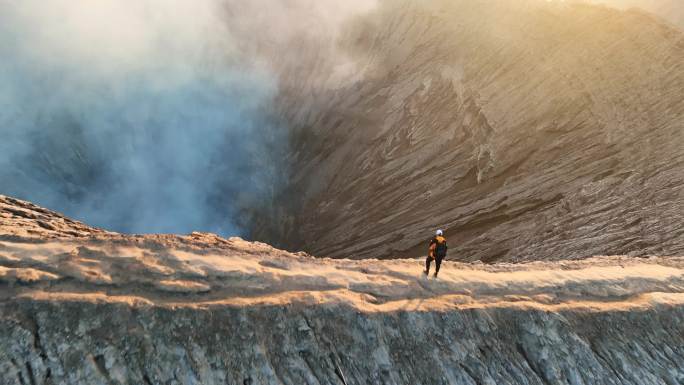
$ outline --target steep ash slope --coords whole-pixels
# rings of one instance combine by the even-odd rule
[[[677,0],[587,0],[590,2],[607,5],[621,9],[631,10],[638,9],[645,10],[666,20],[672,23],[680,28],[684,29],[684,2]]]
[[[684,33],[643,12],[624,12],[602,6],[534,1],[434,1],[418,2],[381,2],[375,12],[357,19],[339,40],[356,61],[358,81],[311,90],[309,83],[284,79],[283,114],[295,128],[293,158],[296,173],[290,195],[284,196],[278,210],[256,227],[255,237],[289,249],[303,249],[316,255],[354,258],[417,256],[424,252],[424,241],[437,228],[444,228],[458,251],[454,256],[464,260],[500,261],[573,258],[601,254],[676,254],[684,251],[684,98]],[[309,76],[325,76],[331,69],[323,65]]]
[[[600,257],[579,261],[487,265],[448,263],[437,282],[420,277],[420,260],[364,261],[322,259],[280,251],[267,245],[217,237],[212,234],[127,236],[91,228],[26,202],[0,196],[0,349],[0,384],[414,384],[675,384],[684,382],[684,260],[680,257],[658,258]]]

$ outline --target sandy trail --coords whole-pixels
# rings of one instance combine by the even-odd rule
[[[684,257],[655,257],[640,259],[616,256],[598,257],[576,261],[486,265],[445,262],[438,280],[421,274],[423,259],[373,260],[320,259],[278,250],[265,245],[232,239],[220,245],[205,246],[211,235],[196,235],[198,246],[192,246],[192,238],[168,237],[157,240],[119,237],[107,243],[102,238],[40,242],[22,240],[0,241],[0,281],[9,287],[2,296],[4,300],[21,297],[44,299],[122,301],[174,306],[246,306],[263,304],[312,303],[345,303],[366,311],[435,309],[452,307],[513,306],[580,307],[597,310],[649,305],[664,302],[684,302]]]
[[[660,257],[638,258],[619,256],[600,256],[582,260],[507,264],[460,263],[449,260],[444,263],[438,279],[422,275],[424,259],[365,260],[315,258],[303,253],[292,253],[276,249],[265,244],[248,242],[238,238],[224,239],[212,234],[196,233],[187,236],[165,235],[123,235],[92,228],[26,202],[0,196],[0,283],[4,288],[0,293],[0,301],[12,301],[20,298],[106,301],[165,306],[246,306],[295,304],[346,304],[364,311],[425,310],[493,306],[529,306],[553,309],[569,307],[594,311],[684,303],[684,257]],[[449,258],[459,258],[457,245]]]

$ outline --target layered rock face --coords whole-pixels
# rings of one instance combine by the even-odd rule
[[[223,239],[211,234],[127,236],[95,229],[26,202],[0,197],[0,384],[432,384],[676,384],[684,382],[684,260],[680,257],[598,257],[580,261],[483,264],[445,262],[438,280],[422,276],[422,260],[363,261],[315,258],[302,253],[294,254],[235,238]]]
[[[360,313],[345,305],[325,306],[288,305],[244,308],[212,307],[201,309],[154,307],[93,301],[44,302],[22,301],[12,306],[2,305],[2,384],[412,384],[677,384],[684,381],[681,322],[684,318],[681,307],[633,311],[595,312],[524,310],[511,308],[477,309],[444,312],[440,311]]]
[[[625,12],[601,6],[563,2],[515,1],[474,2],[465,1],[381,2],[373,13],[356,18],[339,42],[357,66],[356,81],[312,89],[311,83],[283,74],[283,114],[293,128],[293,179],[290,190],[255,229],[255,237],[289,249],[302,249],[320,256],[364,258],[415,256],[425,253],[426,241],[436,228],[444,228],[462,260],[503,261],[574,258],[602,254],[677,254],[683,252],[684,148],[684,32],[644,12]],[[323,78],[334,70],[322,64],[319,71],[310,71],[310,76]]]

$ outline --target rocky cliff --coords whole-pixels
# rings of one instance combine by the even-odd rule
[[[316,259],[302,253],[295,254],[235,238],[223,239],[211,234],[128,236],[95,229],[26,202],[0,196],[0,384],[346,384],[669,384],[684,383],[684,260],[680,257],[597,257],[580,261],[480,264],[446,262],[438,280],[421,276],[421,259],[388,260]]]
[[[254,236],[283,247],[331,257],[415,257],[424,252],[426,240],[436,228],[444,228],[463,260],[504,261],[575,258],[601,254],[677,254],[683,252],[684,154],[684,32],[646,13],[571,2],[521,1],[435,1],[380,1],[376,10],[355,19],[339,37],[339,45],[356,67],[355,78],[340,83],[328,78],[335,71],[321,58],[317,71],[307,71],[309,78],[324,79],[326,86],[311,86],[312,81],[302,81],[302,73],[283,71],[282,114],[292,128],[292,184],[272,211],[255,228]]]

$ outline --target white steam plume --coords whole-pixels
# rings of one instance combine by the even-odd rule
[[[241,234],[239,210],[263,203],[287,174],[279,159],[286,148],[286,130],[270,115],[272,101],[278,91],[277,56],[286,52],[291,58],[307,53],[284,50],[282,45],[292,43],[293,36],[303,33],[321,34],[321,27],[332,45],[337,25],[350,15],[371,6],[366,2],[342,6],[332,1],[280,1],[91,0],[0,0],[0,151],[0,192],[32,200],[96,225],[127,232],[186,232],[192,230],[214,231],[224,234]]]

